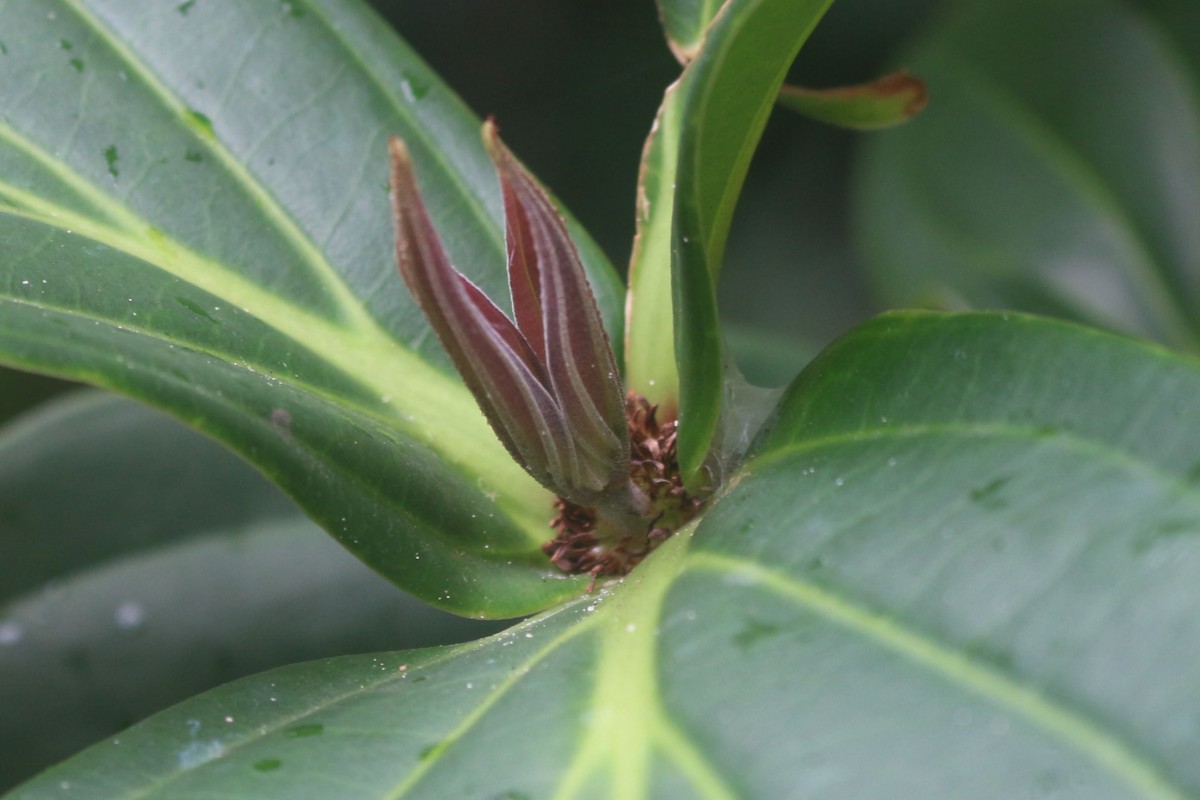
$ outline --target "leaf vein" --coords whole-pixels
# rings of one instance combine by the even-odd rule
[[[840,626],[1012,711],[1059,738],[1145,796],[1167,800],[1186,800],[1188,794],[1169,782],[1153,764],[1127,744],[1071,709],[1061,706],[1042,693],[1022,685],[1000,672],[917,632],[903,627],[900,621],[862,607],[826,589],[740,558],[709,552],[691,552],[688,557],[687,568],[727,574],[736,573]]]

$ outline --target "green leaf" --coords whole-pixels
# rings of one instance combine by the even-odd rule
[[[459,640],[496,629],[442,613],[404,594],[356,560],[309,521],[270,484],[221,446],[139,404],[109,395],[89,392],[51,403],[0,432],[0,543],[5,569],[0,575],[0,708],[0,790],[155,711],[231,679],[303,659]]]
[[[235,683],[165,712],[39,777],[12,796],[26,800],[59,795],[63,783],[83,797],[525,797],[714,798],[757,797],[1186,798],[1200,793],[1200,686],[1194,666],[1200,658],[1200,406],[1200,364],[1158,348],[1064,324],[1013,315],[887,315],[846,336],[811,364],[789,391],[771,431],[700,524],[673,537],[624,580],[479,643],[442,649],[336,659],[291,667]]]
[[[450,247],[454,262],[493,295],[504,295],[504,251],[498,191],[473,118],[412,52],[354,0],[251,4],[165,3],[142,7],[104,0],[6,3],[0,11],[5,48],[0,93],[7,98],[0,128],[0,362],[95,383],[149,401],[228,444],[269,475],[358,556],[417,595],[467,614],[515,615],[546,606],[580,591],[582,582],[562,579],[539,553],[551,499],[508,458],[456,377],[396,275],[388,210],[386,137],[395,133],[409,141],[438,227],[456,232]],[[611,330],[617,334],[620,288],[594,244],[573,228]]]
[[[228,454],[223,448],[160,414],[126,399],[87,390],[49,403],[0,430],[0,536],[5,568],[0,574],[0,602],[27,593],[77,571],[136,552],[166,546],[208,530],[295,517],[299,513],[292,503],[246,464]]]
[[[1195,56],[1200,20],[1194,3],[1064,0],[1052,3],[1021,1],[956,6],[902,61],[929,82],[931,108],[912,123],[869,142],[861,163],[856,202],[862,247],[883,297],[895,305],[1010,308],[1049,313],[1151,338],[1191,351],[1200,346],[1200,119],[1200,59]]]
[[[636,233],[629,269],[629,284],[624,366],[626,386],[661,408],[664,420],[677,416],[680,378],[675,349],[675,319],[672,292],[672,233],[682,99],[680,82],[668,88],[645,146],[639,171]]]
[[[722,0],[657,0],[660,19],[670,48],[680,62],[685,64],[694,58],[702,45],[706,29],[725,4]]]
[[[718,273],[734,210],[749,164],[788,68],[832,0],[734,0],[707,33],[704,48],[688,68],[680,86],[681,123],[672,232],[672,263],[676,358],[682,366],[679,405],[679,461],[688,485],[701,482],[701,470],[719,426],[724,373],[715,292]]]

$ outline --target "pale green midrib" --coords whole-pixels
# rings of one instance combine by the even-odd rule
[[[330,394],[320,386],[272,371],[270,367],[249,361],[239,356],[168,335],[158,331],[124,321],[117,321],[110,318],[75,309],[36,302],[30,299],[11,295],[0,299],[18,306],[24,306],[44,312],[67,315],[72,318],[101,323],[131,334],[142,336],[186,351],[208,356],[219,361],[318,398],[327,403],[348,409],[388,427],[397,428],[402,421],[390,416],[379,415],[376,410],[349,401],[347,396]],[[197,387],[197,392],[202,392],[204,387]]]
[[[421,781],[437,764],[445,753],[475,727],[491,709],[530,673],[532,668],[570,641],[596,627],[595,617],[587,617],[572,624],[545,644],[521,664],[510,669],[510,674],[491,691],[482,702],[468,713],[457,726],[444,736],[432,752],[402,781],[382,796],[383,800],[397,800],[403,797]],[[480,641],[486,643],[516,635],[517,631],[545,622],[544,616]],[[555,613],[564,613],[584,602],[588,602],[590,598],[581,598],[560,607]]]
[[[368,313],[326,258],[273,196],[249,172],[217,138],[214,130],[214,136],[194,136],[247,193],[314,275],[331,294],[338,310],[351,323],[363,331],[378,328],[378,323]],[[132,50],[77,0],[60,0],[105,43],[142,83],[173,115],[180,126],[187,130],[192,129],[187,121],[191,111],[170,89],[157,78]]]
[[[353,362],[355,350],[380,349],[378,341],[361,332],[344,328],[285,301],[242,277],[164,237],[156,241],[135,238],[135,234],[106,228],[72,211],[47,204],[38,197],[0,181],[0,193],[19,203],[25,211],[14,211],[12,215],[106,245],[226,302],[229,306],[249,315],[317,354],[332,366],[341,367]],[[383,350],[403,368],[430,372],[419,383],[439,382],[440,393],[451,392],[454,382],[387,338]],[[344,368],[346,374],[368,388],[375,388],[377,383]],[[322,348],[317,342],[337,340],[344,351]],[[291,377],[265,369],[267,373],[286,383]],[[171,337],[158,333],[165,342]],[[206,280],[196,279],[205,275],[213,276]],[[204,350],[190,342],[192,349]]]
[[[656,752],[662,751],[706,800],[732,800],[736,795],[667,716],[659,691],[659,676],[657,668],[658,630],[664,599],[683,565],[697,521],[682,529],[625,579],[619,595],[606,599],[592,618],[602,620],[601,643],[592,692],[591,722],[571,761],[562,774],[552,800],[568,800],[577,796],[608,759],[614,796],[626,800],[642,800],[647,796],[651,763]]]
[[[14,129],[0,118],[0,138],[29,157],[58,180],[60,186],[71,191],[78,198],[89,206],[91,210],[108,217],[110,223],[123,229],[131,235],[140,235],[148,226],[129,212],[121,205],[67,168],[63,162],[53,157]],[[48,208],[64,208],[57,204],[42,200],[40,196],[4,181],[3,186],[7,194],[16,197],[36,198]],[[80,216],[80,212],[72,211],[76,216]]]
[[[1191,503],[1200,507],[1200,486],[1188,481],[1186,477],[1169,471],[1163,466],[1098,439],[1085,438],[1070,431],[1059,430],[1049,435],[1036,426],[1005,423],[982,423],[949,422],[929,424],[898,424],[883,428],[844,432],[790,443],[784,446],[770,449],[749,459],[739,471],[748,474],[806,452],[846,444],[856,444],[886,439],[917,438],[930,435],[945,435],[1035,441],[1058,445],[1102,457],[1110,463],[1148,476],[1175,489]]]
[[[328,33],[354,62],[359,65],[398,116],[408,121],[410,134],[422,144],[424,152],[431,157],[422,163],[436,166],[443,178],[457,189],[457,196],[464,199],[472,215],[478,220],[480,229],[486,231],[501,259],[506,258],[506,247],[502,232],[484,206],[481,199],[464,180],[458,171],[451,168],[444,156],[443,150],[421,124],[417,124],[408,106],[384,82],[371,65],[364,61],[360,53],[352,47],[326,15],[322,3],[317,0],[308,3],[308,9],[322,24]],[[455,103],[460,103],[457,97],[453,95]],[[453,94],[447,89],[442,89],[448,94]]]
[[[1051,734],[1145,796],[1167,800],[1186,800],[1188,795],[1161,775],[1159,770],[1126,744],[1098,727],[1091,721],[1032,689],[1022,686],[1003,674],[937,642],[901,626],[897,621],[860,607],[829,591],[742,559],[710,552],[694,552],[689,555],[687,568],[727,574],[735,573],[753,580],[827,620],[942,676],[949,681],[989,700]]]
[[[243,310],[251,308],[260,309],[264,298],[274,301],[270,305],[280,305],[278,296],[265,291],[239,273],[193,251],[164,233],[149,237],[151,225],[71,171],[64,164],[0,121],[0,137],[19,149],[56,177],[62,185],[92,207],[100,209],[118,228],[113,228],[80,212],[46,200],[33,192],[0,180],[0,193],[29,212],[28,217],[52,227],[85,232],[88,237],[111,246],[226,300]],[[335,326],[295,305],[288,305],[288,314],[278,315],[282,318],[303,318],[303,326],[316,325],[355,333],[363,337],[389,338],[371,318],[351,330]],[[252,299],[241,301],[233,299],[238,294]],[[282,331],[280,323],[268,323]]]
[[[952,51],[940,53],[954,68],[956,78],[971,87],[972,93],[989,97],[994,105],[979,103],[1036,153],[1044,156],[1043,162],[1067,184],[1074,187],[1081,198],[1099,214],[1109,219],[1127,244],[1141,279],[1135,284],[1146,287],[1145,299],[1162,315],[1161,321],[1176,341],[1194,346],[1200,336],[1192,316],[1180,303],[1173,288],[1172,271],[1161,263],[1148,243],[1145,233],[1096,168],[1048,125],[1043,123],[1014,96],[978,70],[972,63]]]
[[[91,320],[185,350],[208,356],[317,398],[331,406],[345,408],[378,423],[383,427],[406,433],[438,450],[438,445],[430,441],[422,426],[412,424],[398,416],[380,414],[377,407],[369,407],[353,401],[344,395],[331,393],[316,384],[274,371],[273,367],[255,363],[238,356],[175,337],[125,321],[119,321],[78,310],[39,303],[26,298],[11,296],[0,300],[52,313],[66,314],[73,318]],[[531,542],[540,544],[544,539],[537,524],[541,519],[534,520],[529,509],[505,496],[496,499],[497,507],[517,528],[525,533]],[[395,512],[411,519],[417,519],[406,507],[398,506],[378,487],[370,487],[369,491]],[[490,554],[495,557],[518,554],[519,552],[493,549]],[[350,473],[329,462],[328,466],[352,478]],[[362,488],[369,487],[355,479],[352,483]],[[434,395],[445,400],[441,393],[434,391]],[[474,449],[478,458],[478,441]],[[454,461],[460,466],[468,462]],[[474,473],[467,472],[464,477]]]
[[[526,628],[537,626],[551,616],[567,612],[587,599],[567,602],[551,613],[518,624],[504,631],[467,643],[410,652],[414,654],[435,653],[414,669],[411,665],[404,673],[379,676],[374,668],[370,670],[374,679],[364,681],[357,687],[334,696],[299,713],[283,717],[277,722],[257,728],[243,739],[225,747],[219,760],[224,759],[243,747],[258,743],[263,737],[350,699],[363,695],[389,683],[403,684],[419,671],[430,669],[450,660],[493,645],[515,635]],[[533,666],[555,648],[581,632],[577,623],[514,669],[515,678],[523,677],[529,671],[521,668]],[[213,762],[208,761],[170,773],[132,794],[122,796],[122,800],[137,800],[179,779],[184,775]],[[441,748],[425,760],[430,761],[441,756],[445,748]]]
[[[30,212],[14,214],[56,228],[65,228],[126,253],[215,296],[287,336],[378,396],[390,396],[395,413],[385,419],[410,431],[462,468],[477,461],[479,439],[487,442],[492,435],[478,409],[460,383],[397,343],[370,319],[362,329],[346,329],[284,301],[222,265],[192,251],[164,234],[148,237],[149,225],[8,127],[0,123],[0,136],[30,155],[89,205],[101,206],[120,228],[116,229],[45,200],[31,192],[0,182],[0,196],[6,196]],[[506,510],[515,519],[520,518],[519,508],[506,500]],[[264,367],[264,372],[288,383],[290,378]],[[511,461],[504,453],[503,464]]]
[[[364,680],[356,687],[331,697],[298,713],[285,716],[270,724],[260,726],[240,740],[224,746],[219,760],[223,760],[245,746],[256,744],[265,736],[310,717],[350,699],[372,691],[389,683],[400,683],[406,680],[405,676],[432,667],[475,648],[478,643],[471,643],[464,645],[450,646],[419,666],[401,674],[373,675],[373,679]],[[122,800],[139,800],[173,783],[189,773],[212,763],[211,759],[170,773],[130,794],[122,795]],[[371,673],[378,673],[373,668]]]
[[[478,408],[459,382],[391,342],[369,341],[298,310],[292,315],[284,305],[278,315],[262,315],[267,306],[279,305],[277,298],[238,278],[208,286],[190,279],[195,276],[163,270],[213,294],[287,337],[339,371],[364,390],[376,396],[390,396],[389,413],[350,400],[278,370],[277,366],[257,363],[237,354],[224,352],[122,320],[90,314],[81,309],[61,308],[14,295],[10,300],[38,308],[94,320],[146,336],[151,339],[212,356],[313,395],[333,405],[346,407],[387,427],[401,431],[425,443],[468,474],[478,474],[481,437],[489,434]],[[507,493],[503,482],[495,488],[503,499],[497,506],[533,540],[542,540],[523,503]],[[114,247],[159,269],[163,268],[119,235],[107,240],[101,235],[89,235],[90,221],[77,218],[74,233]],[[13,215],[58,228],[75,217],[65,210],[55,220],[22,213]],[[225,293],[236,282],[249,287],[249,294]],[[497,457],[506,467],[512,460],[497,450]],[[403,381],[402,385],[387,382],[386,376]],[[372,364],[387,364],[387,370],[373,369]]]
[[[656,744],[703,796],[704,800],[736,800],[739,796],[717,773],[709,762],[705,760],[694,743],[663,712],[656,726]]]

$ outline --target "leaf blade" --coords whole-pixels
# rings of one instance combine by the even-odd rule
[[[450,254],[488,289],[504,285],[500,206],[476,122],[420,61],[361,5],[340,0],[244,9],[170,5],[138,10],[103,0],[16,3],[4,7],[8,46],[1,90],[13,100],[0,131],[1,194],[6,260],[0,276],[0,358],[7,364],[89,380],[166,408],[236,447],[297,496],[328,529],[394,579],[409,583],[414,551],[429,546],[452,583],[455,559],[470,549],[475,582],[510,568],[508,555],[547,592],[493,613],[524,613],[571,593],[536,565],[551,501],[506,457],[395,278],[384,192],[386,137],[403,133],[432,174],[437,222],[459,230]],[[421,456],[419,474],[442,471],[481,518],[495,520],[493,541],[466,542],[453,531],[464,521],[429,504],[410,514],[384,479],[370,491],[350,477],[354,469],[394,471],[406,457],[392,453],[397,444],[411,455],[426,447],[452,464],[448,470]],[[368,460],[320,437],[301,442],[295,420],[342,416],[343,405],[351,411],[337,426],[352,440],[370,438]],[[580,250],[612,324],[619,286],[594,244],[582,236]],[[468,613],[482,613],[475,598],[449,601]]]
[[[126,734],[135,751],[158,746],[158,795],[186,798],[216,789],[279,796],[327,795],[335,779],[327,768],[304,769],[320,747],[361,755],[362,730],[372,730],[378,750],[352,768],[364,797],[515,793],[531,796],[711,797],[776,796],[803,791],[834,797],[895,796],[1003,798],[1052,791],[1069,798],[1185,798],[1200,789],[1200,770],[1186,721],[1200,709],[1200,687],[1188,667],[1197,657],[1200,506],[1195,481],[1199,368],[1194,360],[1118,337],[1034,318],[904,313],[871,322],[825,352],[790,390],[772,431],[702,521],[662,545],[625,581],[473,646],[295,668],[228,687]],[[239,717],[216,757],[182,771],[174,756],[192,743],[185,720],[218,720],[232,708]],[[103,745],[27,787],[31,798],[56,790],[57,781],[97,775],[123,755]],[[253,698],[282,679],[302,695],[285,723],[255,736],[262,708]],[[286,726],[324,725],[319,745],[284,737]],[[268,757],[282,762],[266,776],[253,768]]]

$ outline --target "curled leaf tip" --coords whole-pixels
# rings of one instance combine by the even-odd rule
[[[825,89],[812,89],[795,86],[785,86],[780,90],[779,101],[781,105],[818,121],[861,130],[884,128],[904,122],[921,112],[928,104],[927,88],[923,80],[902,69],[863,84]]]

